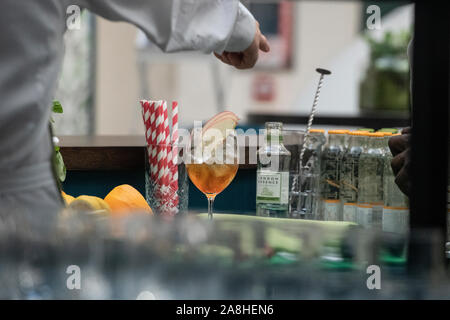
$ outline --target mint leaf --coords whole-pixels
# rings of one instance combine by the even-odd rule
[[[55,152],[55,160],[56,172],[58,179],[62,182],[65,180],[66,176],[66,168],[61,154],[59,150]]]
[[[60,102],[56,100],[54,101],[53,102],[52,111],[55,113],[63,113],[63,108]]]

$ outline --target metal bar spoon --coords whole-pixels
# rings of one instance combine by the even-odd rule
[[[306,130],[304,142],[301,150],[300,157],[300,167],[301,169],[304,154],[306,149],[306,143],[309,138],[310,132],[314,118],[322,86],[323,86],[323,80],[325,75],[330,75],[331,71],[325,69],[317,68],[316,70],[319,74],[320,72],[320,77],[313,104],[309,117]]]
[[[309,117],[304,138],[299,160],[299,166],[298,170],[299,176],[294,176],[293,182],[292,191],[293,192],[300,194],[300,189],[298,185],[299,184],[298,179],[302,172],[303,164],[303,160],[304,154],[306,150],[308,140],[310,136],[310,132],[313,122],[316,111],[317,103],[318,105],[319,98],[325,75],[330,75],[332,71],[320,68],[315,69],[320,75],[320,77],[317,89],[315,95],[311,111]],[[300,202],[300,198],[298,198],[297,211],[299,211]]]

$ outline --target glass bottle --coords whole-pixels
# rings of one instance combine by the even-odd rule
[[[320,162],[322,147],[326,141],[325,136],[325,131],[320,129],[311,129],[308,138],[306,138],[306,134],[303,134],[300,149],[305,143],[306,147],[301,166],[301,173],[296,170],[298,185],[295,186],[299,189],[297,190],[292,189],[294,182],[290,186],[291,190],[290,209],[290,215],[292,218],[317,219],[317,216],[319,200]],[[298,169],[298,166],[299,157],[294,156],[298,153],[291,152],[291,171],[293,166]],[[301,150],[299,150],[298,155],[300,156]],[[292,171],[291,172],[291,176],[293,176]]]
[[[357,208],[357,223],[366,227],[375,227],[381,229],[382,211],[384,203],[383,200],[383,175],[385,158],[384,160],[384,133],[368,133],[368,148],[361,154],[358,168],[359,174],[359,182]]]
[[[270,217],[289,217],[289,169],[291,154],[283,144],[282,123],[276,122],[266,122],[266,136],[264,145],[258,150],[257,155],[258,159],[257,172],[256,212],[256,215]]]
[[[384,196],[384,202],[382,218],[382,227],[383,231],[401,234],[406,234],[409,227],[409,200],[407,196],[403,194],[395,182],[395,177],[391,167],[391,160],[394,158],[388,146],[388,141],[392,134],[385,134],[384,143],[386,158],[385,157],[384,174],[384,184],[383,188]]]
[[[346,130],[342,130],[345,131],[344,136],[343,150],[343,154],[345,154],[348,150],[350,142],[350,130],[344,129]]]
[[[310,132],[315,139],[317,143],[313,146],[311,146],[313,150],[313,158],[315,162],[312,170],[313,182],[314,186],[311,188],[312,192],[312,218],[317,220],[319,216],[320,200],[320,179],[321,165],[322,151],[323,147],[326,142],[325,131],[321,129],[311,129]]]
[[[320,209],[320,217],[326,221],[342,221],[342,215],[339,197],[340,166],[344,149],[345,138],[346,130],[330,130],[328,133],[328,142],[325,146],[322,153],[321,164],[320,193],[321,202]]]
[[[340,199],[343,210],[343,221],[356,222],[356,215],[357,211],[356,208],[359,184],[359,173],[358,169],[360,157],[366,147],[367,139],[366,132],[359,131],[349,132],[349,145],[347,151],[343,154],[342,163],[340,170]]]

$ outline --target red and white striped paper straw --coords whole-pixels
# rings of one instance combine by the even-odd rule
[[[154,122],[154,103],[150,104],[150,102],[146,100],[141,100],[142,114],[145,127],[145,136],[147,144],[147,148],[149,161],[150,170],[150,174],[153,178],[152,173],[153,175],[153,164],[152,159],[153,149],[152,136],[153,130],[152,130]]]
[[[157,182],[157,167],[156,156],[157,152],[156,141],[156,117],[155,102],[151,101],[149,108],[150,114],[150,119],[149,123],[151,132],[149,143],[151,149],[150,160],[151,178],[152,176],[153,181]]]
[[[164,100],[163,106],[164,124],[165,138],[164,147],[166,158],[164,170],[164,184],[165,186],[169,186],[170,182],[170,177],[172,161],[172,155],[170,145],[171,138],[170,133],[168,114],[167,102],[165,101]]]
[[[178,190],[178,141],[179,137],[178,128],[178,102],[174,101],[172,104],[172,137],[171,141],[172,147],[172,164],[171,169],[172,175],[171,173],[172,178],[170,184],[173,190],[176,191]]]
[[[155,143],[157,150],[156,160],[157,166],[157,180],[160,185],[164,185],[165,168],[167,161],[164,145],[165,141],[164,117],[163,108],[163,101],[159,101],[155,107],[156,109],[156,120],[155,124],[156,128],[156,139]]]

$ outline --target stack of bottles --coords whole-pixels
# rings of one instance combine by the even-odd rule
[[[323,130],[311,129],[311,138],[307,142],[301,173],[291,169],[299,167],[294,163],[300,159],[296,155],[300,151],[292,148],[292,154],[283,144],[282,123],[266,123],[266,142],[258,151],[256,214],[260,216],[287,218],[300,218],[330,221],[344,221],[353,222],[368,228],[375,228],[394,233],[404,234],[408,231],[409,211],[408,198],[403,194],[395,183],[395,178],[391,168],[392,155],[388,146],[388,141],[391,136],[398,134],[396,129],[383,128],[376,133],[373,129],[363,128],[355,131],[343,130],[329,130],[326,146],[321,147],[325,137]],[[298,180],[299,190],[295,195],[292,187],[295,176]],[[294,165],[291,164],[291,154],[293,158]]]
[[[373,129],[364,128],[356,131],[340,130],[328,130],[328,141],[322,152],[320,176],[320,204],[316,213],[316,219],[330,221],[346,221],[353,222],[368,228],[377,228],[385,231],[403,234],[407,232],[409,218],[408,199],[400,190],[395,183],[395,178],[391,168],[392,155],[388,146],[388,140],[393,135],[398,134],[396,129],[382,129],[375,133]]]

